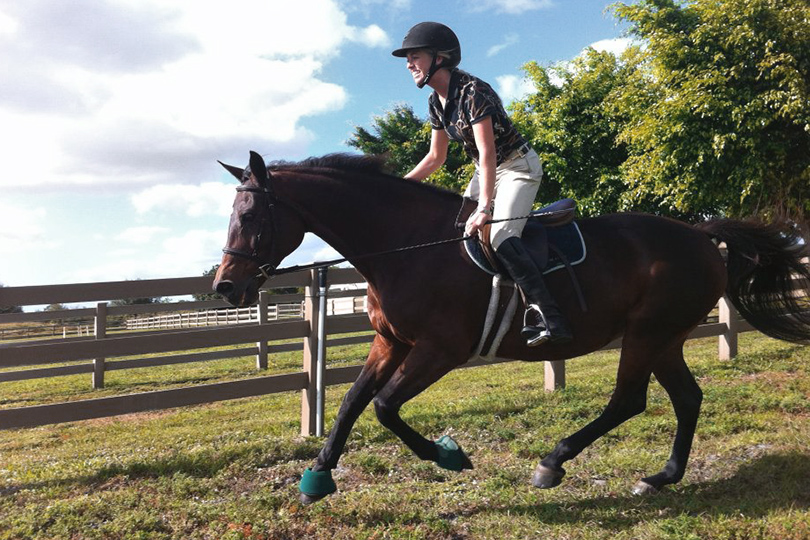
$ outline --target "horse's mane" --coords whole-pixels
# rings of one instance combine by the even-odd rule
[[[417,182],[410,180],[404,179],[391,173],[388,167],[384,156],[378,156],[343,153],[334,153],[318,157],[311,157],[298,162],[277,161],[270,163],[268,167],[270,171],[287,171],[319,169],[330,169],[348,173],[359,173],[381,177],[391,181],[404,183],[415,189],[422,189],[455,197],[459,196],[446,188],[423,182]]]

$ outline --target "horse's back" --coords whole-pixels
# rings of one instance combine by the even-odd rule
[[[633,326],[668,327],[674,332],[687,330],[697,325],[712,308],[725,289],[726,275],[723,261],[717,248],[706,234],[682,222],[646,214],[624,213],[581,219],[578,223],[588,252],[585,262],[575,268],[589,309],[584,312],[580,308],[569,277],[564,270],[548,275],[549,284],[572,322],[583,352],[597,348],[620,336]]]

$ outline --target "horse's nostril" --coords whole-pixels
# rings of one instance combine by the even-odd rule
[[[234,291],[235,287],[233,282],[228,280],[221,280],[215,284],[215,291],[219,294],[226,297]]]

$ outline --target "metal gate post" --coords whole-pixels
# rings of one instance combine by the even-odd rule
[[[318,322],[317,362],[316,375],[316,412],[315,435],[321,438],[324,434],[325,383],[326,341],[326,325],[327,279],[327,267],[322,267],[318,269],[318,284],[319,306],[320,316]]]

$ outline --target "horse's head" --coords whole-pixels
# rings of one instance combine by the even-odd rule
[[[300,217],[290,206],[279,201],[276,196],[272,178],[262,157],[257,152],[250,152],[249,168],[243,169],[220,163],[240,181],[234,202],[229,227],[227,245],[223,250],[224,254],[213,284],[214,290],[236,306],[252,305],[257,299],[259,287],[268,278],[279,263],[301,243],[305,230]]]

